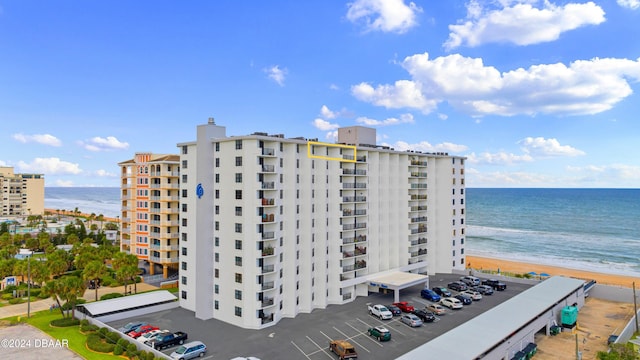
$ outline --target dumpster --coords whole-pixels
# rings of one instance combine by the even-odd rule
[[[557,326],[558,325],[554,325],[550,327],[550,334],[552,335],[556,335],[560,333],[561,331],[561,327]]]
[[[526,355],[527,354],[522,351],[517,351],[511,359],[512,360],[525,360],[527,359]]]
[[[537,351],[537,345],[534,343],[530,343],[521,351],[524,352],[526,355],[526,359],[530,359],[534,356]]]

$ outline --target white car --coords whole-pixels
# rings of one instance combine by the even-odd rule
[[[144,343],[148,340],[150,340],[154,338],[156,336],[162,333],[168,332],[168,330],[153,330],[151,331],[146,333],[136,338],[136,340],[142,343]]]
[[[441,299],[440,304],[447,307],[451,309],[459,309],[463,308],[463,305],[461,301],[455,298],[450,297],[446,297],[446,298]]]
[[[469,297],[473,300],[475,301],[480,300],[482,299],[482,295],[479,292],[471,290],[467,290],[460,293],[463,295],[465,295]]]

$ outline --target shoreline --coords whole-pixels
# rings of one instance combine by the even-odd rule
[[[51,215],[57,215],[59,214],[63,216],[82,217],[89,219],[90,215],[91,214],[82,212],[76,213],[72,211],[63,209],[59,210],[46,208],[44,209],[45,213],[50,211]],[[103,222],[112,222],[117,223],[119,219],[113,217],[103,216],[104,218]],[[98,221],[96,220],[94,219],[94,221]]]
[[[595,280],[598,284],[618,286],[628,288],[632,288],[634,281],[640,286],[640,277],[636,277],[627,275],[622,275],[575,269],[559,266],[532,263],[495,258],[483,256],[466,255],[467,269],[471,269],[479,271],[487,271],[494,272],[519,274],[523,275],[532,272],[539,274],[547,274],[550,276],[562,276],[582,279],[587,280]],[[539,278],[539,275],[532,275],[532,278]]]

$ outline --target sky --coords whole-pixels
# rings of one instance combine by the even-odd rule
[[[132,159],[137,151],[178,155],[177,143],[196,140],[196,127],[211,117],[232,136],[263,132],[335,142],[338,127],[359,125],[377,128],[378,145],[466,157],[466,187],[530,187],[637,188],[640,183],[640,159],[636,148],[640,139],[640,40],[640,0],[573,1],[539,0],[460,0],[246,1],[58,1],[0,0],[0,166],[13,166],[16,173],[44,173],[46,186],[120,186],[118,162]]]

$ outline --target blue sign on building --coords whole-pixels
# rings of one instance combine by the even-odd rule
[[[204,192],[203,186],[200,182],[196,187],[196,194],[198,198],[201,198],[203,196]]]

